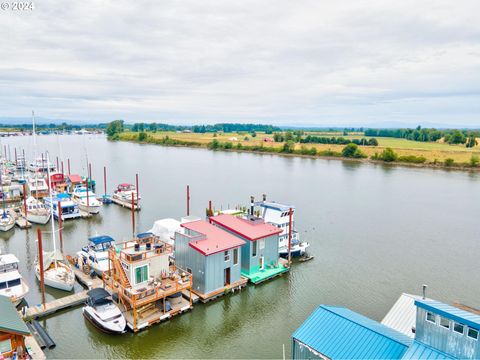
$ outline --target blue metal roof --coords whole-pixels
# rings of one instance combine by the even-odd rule
[[[422,299],[414,301],[416,306],[444,317],[466,325],[473,328],[480,330],[480,315],[469,312],[447,304],[442,303],[438,301],[426,299]]]
[[[264,202],[260,203],[261,208],[262,207],[269,208],[280,211],[289,211],[289,210],[291,207],[294,211],[295,207],[294,206],[282,204],[274,202]]]
[[[114,239],[111,237],[106,235],[103,235],[99,236],[90,237],[89,240],[89,241],[96,245],[108,242],[114,242]]]
[[[418,341],[414,341],[414,342],[407,352],[404,355],[402,359],[410,360],[419,359],[425,360],[434,359],[455,359],[455,357],[452,357],[441,351],[433,348]]]
[[[318,352],[331,359],[401,359],[413,340],[400,333],[377,322],[352,311],[347,308],[321,305],[309,317],[295,332],[292,337]]]
[[[137,234],[137,238],[141,239],[143,238],[147,238],[153,235],[153,233],[149,232],[143,232],[145,233],[141,233]]]

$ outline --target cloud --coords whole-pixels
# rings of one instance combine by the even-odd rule
[[[37,0],[33,12],[0,12],[1,55],[0,60],[0,116],[27,116],[32,108],[42,117],[89,121],[107,121],[118,117],[132,121],[152,121],[178,123],[237,121],[255,121],[279,124],[326,125],[357,125],[401,121],[411,124],[426,123],[473,125],[478,123],[480,105],[480,27],[476,18],[480,8],[478,1],[459,0],[453,3],[447,0],[417,1],[364,0],[352,1],[313,0],[213,1],[99,1],[90,0],[73,2]]]

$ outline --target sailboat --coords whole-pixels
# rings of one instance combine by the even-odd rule
[[[1,163],[0,165],[0,177],[1,191],[2,203],[3,207],[2,214],[0,218],[0,231],[6,232],[13,228],[15,225],[15,219],[11,214],[6,211],[5,203],[6,199],[6,193],[5,195],[2,179],[2,175],[3,169]]]
[[[39,200],[34,198],[35,197],[31,196],[26,199],[26,204],[27,210],[26,219],[30,222],[44,225],[47,224],[51,217],[49,209]],[[22,206],[20,213],[25,217],[25,210]]]
[[[54,221],[51,221],[51,229],[52,235],[53,251],[49,252],[43,251],[43,261],[44,279],[45,285],[58,289],[66,291],[71,291],[73,288],[75,280],[75,276],[73,271],[69,265],[64,262],[63,254],[56,248],[55,233],[55,228]],[[41,277],[40,270],[40,262],[37,255],[35,262],[35,271],[38,281]],[[47,174],[49,181],[49,193],[50,201],[52,204],[52,194],[50,180],[50,172],[47,168]],[[53,218],[53,207],[50,207],[50,214]],[[48,152],[47,154],[47,164],[48,162]]]

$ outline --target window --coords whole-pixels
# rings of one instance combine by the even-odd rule
[[[135,283],[138,284],[144,282],[148,280],[148,265],[143,265],[145,266],[142,266],[135,268]]]
[[[255,257],[257,254],[257,243],[258,242],[254,241],[252,243],[252,257]]]
[[[433,323],[437,322],[435,320],[435,314],[431,312],[427,312],[426,315],[426,320],[429,322]]]
[[[192,269],[187,267],[186,270],[188,273],[192,274]]]
[[[449,319],[442,317],[440,317],[440,326],[445,327],[443,328],[449,329],[450,327],[450,323]]]
[[[265,239],[261,239],[260,241],[259,239],[259,249],[261,250],[265,248]]]
[[[456,332],[460,334],[463,334],[464,332],[464,325],[456,322],[454,322],[454,324],[453,328],[454,332]]]
[[[8,281],[8,287],[12,287],[21,285],[21,280],[19,279],[16,279]]]
[[[238,263],[238,248],[237,248],[233,250],[233,265],[237,265]]]
[[[5,353],[11,352],[12,350],[11,340],[9,339],[4,340],[0,341],[0,354]]]
[[[478,340],[479,336],[479,330],[471,328],[468,328],[468,332],[467,333],[468,337],[472,338],[473,339]]]
[[[6,289],[7,287],[7,282],[0,282],[0,289]]]
[[[224,261],[226,262],[230,260],[229,253],[229,251],[225,251],[224,254]]]

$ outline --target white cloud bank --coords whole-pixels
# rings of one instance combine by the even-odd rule
[[[151,121],[175,123],[207,123],[233,121],[312,125],[369,125],[393,122],[480,126],[480,0],[422,0],[357,0],[353,1],[329,0],[209,0],[113,1],[82,0],[64,1],[36,0],[34,12],[0,11],[0,116],[26,117],[33,108],[39,116],[85,121],[107,121],[120,117],[129,121]]]

